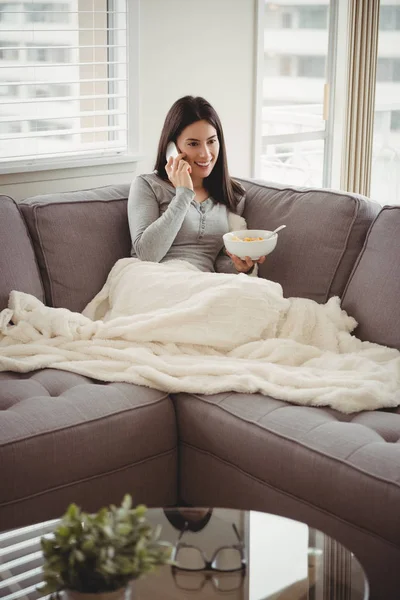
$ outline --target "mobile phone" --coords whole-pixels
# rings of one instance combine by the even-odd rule
[[[166,160],[168,161],[171,156],[174,158],[177,156],[178,156],[179,152],[174,142],[173,143],[172,141],[168,143],[166,151]]]

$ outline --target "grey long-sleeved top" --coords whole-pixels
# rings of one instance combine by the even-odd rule
[[[137,176],[130,188],[128,203],[128,219],[132,242],[131,256],[145,261],[162,262],[174,259],[186,260],[203,271],[237,273],[231,259],[223,252],[223,242],[222,235],[230,230],[228,219],[229,212],[226,206],[209,198],[201,203],[196,202],[194,192],[186,187],[175,188],[153,173]],[[244,195],[238,206],[238,214],[242,214],[244,207]]]

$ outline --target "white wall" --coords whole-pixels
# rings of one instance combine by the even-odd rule
[[[254,95],[255,91],[255,14],[256,0],[140,0],[140,145],[139,154],[144,158],[138,163],[126,163],[104,166],[68,169],[31,173],[0,175],[0,194],[10,195],[17,200],[37,194],[76,190],[117,183],[129,183],[135,174],[150,172],[153,168],[159,135],[167,111],[175,100],[186,94],[201,95],[211,102],[221,118],[227,145],[229,168],[232,176],[251,176]]]
[[[148,159],[138,166],[146,171],[153,167],[159,134],[167,111],[175,100],[186,94],[201,95],[210,101],[220,116],[225,134],[231,174],[250,176],[251,160],[253,100],[255,69],[254,61],[255,51],[255,1],[250,0],[141,0],[141,14],[143,35],[141,44],[142,58],[141,86],[142,92],[141,112],[142,116],[143,150]]]

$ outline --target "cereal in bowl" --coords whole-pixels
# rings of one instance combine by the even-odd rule
[[[262,241],[265,239],[262,237],[248,237],[240,238],[237,236],[232,236],[231,239],[233,241],[254,242],[252,241]]]

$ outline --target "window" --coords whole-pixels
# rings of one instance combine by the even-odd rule
[[[257,130],[255,177],[287,184],[319,186],[323,185],[324,171],[325,141],[326,135],[323,111],[324,88],[329,52],[328,12],[331,3],[326,0],[325,5],[310,6],[310,0],[277,3],[272,0],[259,0],[262,35],[260,39],[262,60],[258,67],[259,75],[262,80],[262,95],[259,99],[260,109],[260,119]]]
[[[65,63],[69,62],[69,58],[70,52],[67,46],[63,47],[53,46],[51,45],[41,46],[34,44],[28,44],[27,49],[27,60],[31,62],[59,63]]]
[[[400,45],[400,29],[399,24],[400,6],[392,6],[393,0],[381,0],[378,37],[378,55],[373,135],[373,151],[371,173],[371,196],[383,204],[400,204],[400,60],[397,56]]]
[[[24,5],[25,19],[27,23],[68,23],[69,17],[69,5],[65,3],[56,4],[52,3],[25,3]]]
[[[391,77],[392,66],[391,63],[392,63],[391,59],[384,58],[380,58],[378,59],[377,68],[377,81],[390,81]]]
[[[379,6],[366,0],[352,2],[332,0],[258,0],[259,26],[257,72],[260,90],[257,100],[253,176],[289,185],[342,188],[369,195],[381,204],[400,204],[400,0],[379,0]],[[375,58],[377,62],[374,123],[366,122],[371,110],[371,90],[369,78]],[[372,55],[376,38],[378,42],[377,56]],[[372,140],[372,159],[369,151]]]
[[[293,24],[293,14],[289,12],[284,12],[282,15],[282,28],[284,29],[288,29],[292,28]]]
[[[55,131],[71,129],[72,127],[65,123],[59,122],[55,120],[29,120],[29,131]]]
[[[291,75],[292,65],[292,57],[290,56],[284,55],[280,57],[280,75],[283,76],[289,76]]]
[[[18,95],[19,90],[17,85],[13,85],[10,81],[10,83],[4,83],[0,81],[0,97],[17,97]]]
[[[400,110],[394,110],[391,112],[391,116],[390,129],[393,131],[399,131],[400,129]]]
[[[20,133],[22,129],[21,127],[21,123],[14,121],[10,122],[4,122],[0,123],[0,134]]]
[[[396,82],[400,82],[400,59],[394,59],[393,62],[393,74],[392,81]]]
[[[0,41],[0,60],[7,61],[17,61],[20,55],[19,53],[18,42],[10,42]]]
[[[28,123],[28,130],[31,132],[51,132],[54,139],[65,141],[66,139],[70,140],[72,138],[68,134],[73,127],[73,123],[63,122],[54,119],[50,119],[46,120],[45,119],[41,120],[30,120]]]
[[[325,74],[325,64],[326,60],[324,56],[299,56],[298,59],[298,73],[299,77],[324,78]]]
[[[4,3],[0,1],[0,34],[4,29],[4,17],[19,15],[19,19],[13,24],[13,41],[0,41],[0,166],[1,172],[7,172],[8,166],[26,168],[27,164],[45,169],[49,162],[62,166],[62,162],[84,158],[95,159],[128,154],[128,138],[127,17],[128,3],[131,17],[137,14],[138,0],[74,0],[69,1]],[[134,49],[136,36],[134,21],[130,33]],[[11,117],[20,127],[10,125]],[[131,60],[138,60],[131,52]]]
[[[378,58],[377,71],[377,82],[383,82],[400,81],[400,58],[388,58]]]
[[[400,6],[381,6],[380,11],[380,24],[379,26],[381,31],[400,30]]]
[[[17,3],[0,3],[0,25],[3,24],[5,25],[18,23],[20,15],[19,12],[21,9],[21,5]]]
[[[326,29],[328,24],[328,6],[300,6],[298,9],[298,23],[300,29]]]
[[[67,97],[72,94],[71,87],[67,85],[61,84],[47,84],[43,83],[28,87],[28,92],[31,97],[42,98],[58,98]]]

